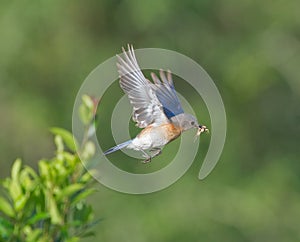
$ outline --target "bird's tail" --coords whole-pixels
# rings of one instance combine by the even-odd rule
[[[126,147],[127,146],[133,141],[131,140],[127,140],[129,141],[124,142],[113,147],[109,149],[104,152],[104,155],[107,155],[114,152]]]

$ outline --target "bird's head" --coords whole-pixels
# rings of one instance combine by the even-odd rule
[[[199,132],[199,134],[209,130],[203,125],[199,125],[198,120],[193,115],[185,113],[182,113],[171,118],[171,121],[177,126],[178,126],[184,131],[194,128],[198,129],[197,135]]]

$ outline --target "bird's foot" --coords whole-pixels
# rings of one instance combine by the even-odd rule
[[[161,148],[154,148],[150,150],[151,154],[152,155],[147,154],[144,150],[143,152],[143,154],[144,152],[143,157],[146,159],[141,162],[145,164],[150,162],[153,160],[151,159],[161,154],[162,152]]]
[[[152,157],[150,157],[142,161],[143,164],[146,164],[151,162],[152,161]]]
[[[151,162],[152,158],[152,157],[145,152],[144,151],[143,158],[144,158],[146,159],[141,162],[144,164]]]

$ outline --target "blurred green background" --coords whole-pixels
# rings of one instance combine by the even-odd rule
[[[209,142],[209,136],[204,135],[197,159],[187,173],[177,182],[163,191],[146,195],[126,195],[108,189],[101,185],[97,186],[99,192],[90,199],[96,210],[96,216],[104,220],[95,228],[97,237],[86,241],[167,241],[300,241],[300,151],[299,147],[300,133],[300,19],[299,14],[300,2],[296,0],[284,1],[233,0],[225,1],[208,0],[126,1],[109,0],[93,1],[73,1],[43,0],[34,2],[24,1],[1,1],[0,6],[0,115],[0,153],[0,178],[6,177],[15,158],[20,157],[27,163],[36,167],[38,159],[52,156],[54,148],[48,127],[59,126],[71,130],[71,118],[74,99],[81,84],[90,71],[103,61],[121,51],[121,46],[131,43],[137,48],[157,47],[174,50],[193,58],[209,73],[219,89],[224,101],[228,120],[227,141],[219,163],[211,175],[203,181],[196,179]],[[207,111],[196,92],[185,91],[194,107],[200,105],[198,117],[203,115],[205,122],[209,124]],[[106,110],[110,110],[122,92],[116,82],[110,95],[111,103],[102,99]],[[109,132],[102,137],[100,142],[105,149],[115,144]],[[142,165],[137,161],[124,159],[124,164],[130,164],[128,170]],[[179,145],[175,142],[168,147],[166,152],[173,153]],[[155,169],[162,158],[158,158],[149,166]],[[102,125],[107,125],[109,120],[99,116]],[[139,131],[131,127],[133,133]]]

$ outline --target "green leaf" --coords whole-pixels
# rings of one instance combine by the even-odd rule
[[[8,201],[7,201],[2,197],[0,197],[0,211],[1,211],[5,214],[10,217],[14,217],[15,215],[15,213],[12,207]]]
[[[85,145],[82,152],[82,157],[84,160],[88,160],[94,156],[96,148],[95,149],[95,145],[92,141],[88,141]]]
[[[61,136],[64,142],[69,149],[74,152],[76,151],[77,143],[72,134],[68,131],[64,129],[56,127],[54,127],[50,129],[53,134]]]
[[[74,199],[71,204],[74,205],[84,199],[87,198],[87,197],[97,191],[96,190],[95,188],[88,188],[90,189],[86,189],[77,195]]]
[[[0,218],[0,241],[7,241],[8,238],[13,234],[13,230],[14,226],[7,220],[1,217]]]
[[[52,239],[48,238],[49,237],[45,234],[43,234],[44,231],[42,229],[38,228],[33,228],[27,225],[26,224],[23,228],[23,233],[26,235],[25,238],[24,242],[46,242],[53,241]]]
[[[48,192],[47,191],[46,198],[48,201],[48,207],[51,220],[51,221],[53,224],[62,225],[63,223],[63,219],[60,214],[58,209],[57,204],[53,196]]]
[[[91,110],[93,110],[94,106],[94,103],[91,97],[87,95],[83,95],[82,98],[83,103],[85,106]]]
[[[21,186],[19,180],[19,175],[21,168],[22,163],[20,159],[17,159],[14,163],[11,170],[11,181],[9,185],[9,191],[10,195],[14,201],[19,198],[22,194],[22,191]]]
[[[24,225],[22,229],[22,230],[26,236],[27,235],[28,235],[32,233],[32,228],[28,225]]]
[[[26,239],[26,242],[34,242],[38,241],[39,238],[42,234],[42,230],[37,228],[38,229],[33,230],[30,234],[29,233]]]
[[[27,221],[27,224],[32,225],[42,220],[44,220],[50,218],[50,217],[49,213],[45,212],[40,212],[42,213],[38,213],[36,214],[31,218]]]
[[[44,160],[41,160],[38,165],[39,167],[39,171],[41,176],[49,179],[50,175],[49,170],[50,172],[50,168],[48,162]]]
[[[29,166],[25,166],[24,169],[25,170],[26,170],[28,174],[32,176],[34,179],[38,179],[38,175],[37,175],[36,171]]]
[[[24,194],[24,195],[22,194],[21,196],[16,199],[14,205],[15,209],[17,212],[21,211],[24,207],[28,199],[28,196]]]
[[[19,178],[19,174],[21,167],[22,163],[21,159],[17,159],[14,163],[11,170],[11,176],[13,180],[18,180]]]
[[[82,224],[84,224],[92,220],[93,216],[92,210],[93,211],[91,206],[86,204],[86,203],[81,202],[77,204],[76,205],[74,211],[74,219],[82,222]]]
[[[84,173],[80,179],[80,182],[87,183],[92,180],[92,175],[88,172],[85,173],[85,175]]]
[[[64,179],[66,178],[68,174],[67,169],[61,162],[55,162],[54,164],[54,168],[55,168],[57,173],[59,177],[59,178]]]
[[[22,190],[20,184],[18,180],[11,180],[9,189],[9,193],[14,202],[15,203],[17,199],[19,199],[23,194],[22,195]]]
[[[66,160],[68,166],[73,169],[77,163],[80,163],[80,159],[79,161],[78,158],[75,156],[67,152],[62,152],[62,154],[65,159],[65,162]]]
[[[82,97],[82,101],[83,101],[79,108],[79,116],[82,122],[86,125],[90,124],[94,116],[95,103],[91,97],[87,95],[83,95]]]
[[[19,179],[20,181],[21,186],[26,190],[24,191],[30,192],[34,189],[36,188],[38,181],[39,180],[37,175],[33,169],[27,166],[25,168],[21,170]]]
[[[57,152],[60,153],[64,151],[64,146],[62,137],[59,135],[55,135],[54,140],[54,142],[57,148]]]
[[[12,178],[9,177],[5,178],[5,179],[1,181],[1,184],[3,187],[4,188],[8,190],[9,190],[10,185],[11,181],[11,179]]]
[[[82,104],[79,108],[79,114],[80,120],[81,120],[83,124],[87,125],[90,124],[91,121],[93,117],[93,113],[86,106]]]
[[[82,184],[76,183],[78,184],[72,184],[63,189],[58,195],[57,198],[58,201],[62,200],[64,197],[68,197],[79,191],[84,188],[84,185]]]

